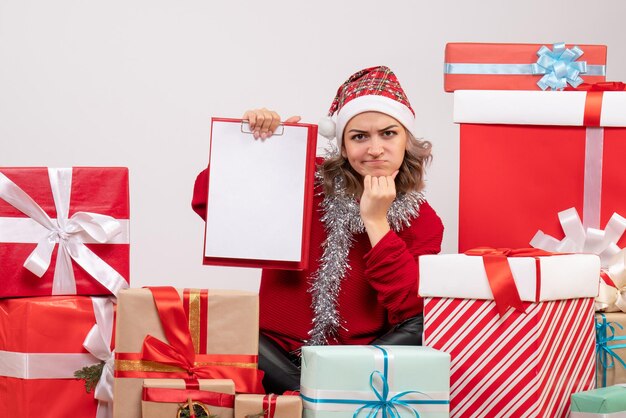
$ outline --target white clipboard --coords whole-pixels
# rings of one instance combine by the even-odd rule
[[[281,124],[273,136],[265,140],[254,139],[246,121],[238,119],[213,118],[211,124],[211,138],[208,177],[207,219],[205,233],[204,264],[265,268],[292,269],[305,269],[308,265],[308,252],[313,194],[317,132],[317,126],[306,124]]]

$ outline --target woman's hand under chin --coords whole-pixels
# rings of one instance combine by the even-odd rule
[[[364,188],[360,203],[360,213],[366,229],[372,248],[389,232],[390,228],[387,218],[387,213],[396,196],[395,179],[399,171],[397,170],[389,176],[373,177],[367,174],[364,178]]]

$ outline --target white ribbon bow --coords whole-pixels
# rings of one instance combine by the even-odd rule
[[[128,284],[120,274],[84,245],[85,238],[89,237],[99,243],[107,243],[121,232],[121,223],[111,216],[88,212],[78,212],[68,219],[72,179],[72,168],[47,168],[58,219],[53,220],[30,196],[0,172],[0,197],[48,230],[49,234],[38,242],[37,246],[24,263],[24,267],[41,278],[49,268],[54,247],[59,245],[51,294],[76,294],[76,286],[72,263],[72,259],[114,295],[118,293],[120,289],[127,288]]]
[[[111,299],[107,298],[92,298],[94,312],[96,323],[92,328],[85,339],[83,345],[85,349],[95,357],[104,363],[103,371],[94,391],[94,398],[98,400],[98,405],[96,418],[111,418],[113,410],[114,353],[110,348],[111,343],[114,319],[114,308]]]
[[[616,286],[614,287],[600,280],[599,294],[596,300],[596,310],[603,310],[607,312],[626,312],[626,249],[622,249],[611,261],[605,272]]]
[[[558,213],[559,220],[565,235],[563,239],[559,240],[539,230],[530,242],[530,246],[553,252],[597,254],[600,258],[603,273],[607,274],[615,284],[617,288],[611,286],[600,280],[599,296],[596,300],[596,310],[605,309],[609,310],[614,309],[626,311],[626,250],[622,250],[616,245],[626,230],[626,219],[618,214],[614,213],[603,230],[592,228],[585,229],[575,208],[570,208]]]

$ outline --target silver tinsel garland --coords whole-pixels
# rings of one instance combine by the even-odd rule
[[[309,291],[312,295],[313,327],[309,332],[310,338],[306,345],[327,345],[330,339],[336,340],[338,329],[344,325],[338,311],[337,300],[341,287],[341,283],[349,266],[348,261],[348,255],[353,242],[353,235],[365,232],[365,227],[360,216],[360,206],[354,197],[347,195],[342,182],[336,182],[335,187],[335,194],[325,197],[321,205],[322,215],[321,219],[323,223],[328,237],[323,243],[323,251],[318,270],[311,275]],[[387,212],[387,219],[392,229],[397,232],[410,225],[411,220],[416,218],[419,214],[419,208],[424,199],[423,194],[419,192],[411,192],[398,195]]]

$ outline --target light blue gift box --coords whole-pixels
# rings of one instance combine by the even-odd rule
[[[572,394],[572,411],[569,418],[626,418],[626,385],[616,385]]]
[[[302,349],[301,395],[304,406],[303,418],[350,418],[354,417],[411,418],[449,418],[449,408],[450,355],[428,347],[406,346],[307,346]]]
[[[615,385],[597,389],[576,393],[571,396],[571,411],[570,418],[626,418],[626,385]]]

